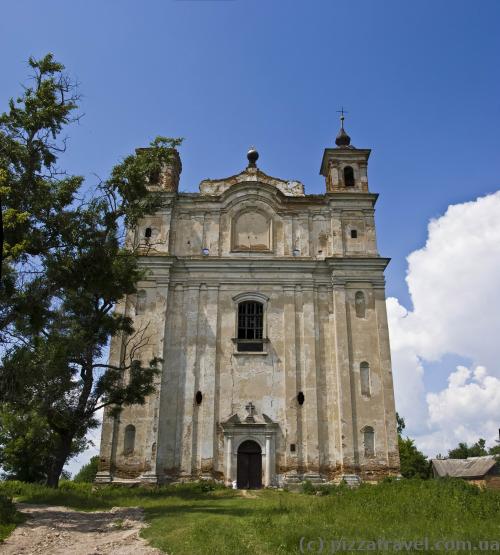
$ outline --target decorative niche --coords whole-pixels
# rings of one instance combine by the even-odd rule
[[[253,209],[248,209],[239,213],[233,218],[232,225],[232,251],[241,252],[272,252],[273,248],[272,241],[272,218],[267,214],[261,211]]]

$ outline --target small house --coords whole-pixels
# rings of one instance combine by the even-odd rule
[[[493,489],[500,489],[500,462],[492,455],[487,456],[473,457],[465,459],[432,459],[432,468],[434,477],[454,477],[463,479],[478,486]]]

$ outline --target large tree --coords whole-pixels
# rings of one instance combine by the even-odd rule
[[[105,406],[112,405],[118,412],[123,405],[144,402],[145,397],[152,392],[154,376],[159,370],[160,359],[142,360],[140,351],[149,343],[148,327],[134,331],[131,319],[115,308],[120,299],[135,294],[137,281],[144,275],[138,265],[138,253],[133,245],[124,246],[125,228],[133,225],[145,214],[161,207],[161,196],[147,189],[151,176],[157,176],[169,161],[180,140],[158,137],[147,148],[127,157],[114,168],[109,178],[92,188],[83,185],[83,177],[64,175],[57,167],[58,154],[66,145],[58,138],[77,106],[77,95],[66,96],[66,91],[75,91],[74,83],[63,74],[64,67],[49,55],[40,61],[29,60],[35,71],[35,87],[26,89],[23,96],[9,104],[9,112],[0,117],[3,180],[3,219],[5,231],[3,288],[0,293],[1,327],[4,343],[4,355],[0,370],[0,401],[19,415],[35,414],[48,427],[52,444],[47,463],[47,484],[56,488],[65,462],[79,447],[88,429],[97,426],[96,413]],[[120,335],[128,346],[126,354],[117,366],[107,365],[104,360],[110,337]]]
[[[59,136],[66,125],[79,119],[76,111],[79,98],[76,85],[64,72],[64,66],[54,60],[50,54],[39,60],[30,57],[28,64],[33,72],[28,86],[24,87],[23,94],[16,99],[10,98],[8,111],[0,115],[0,273],[4,270],[4,261],[27,261],[28,257],[44,251],[48,246],[57,242],[58,226],[54,225],[59,217],[60,211],[70,205],[83,180],[78,176],[68,176],[57,167],[57,158],[66,149],[66,139]]]

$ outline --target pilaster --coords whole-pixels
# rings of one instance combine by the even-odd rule
[[[161,400],[161,390],[163,381],[162,376],[164,371],[162,363],[160,373],[155,379],[155,390],[149,400],[149,422],[144,445],[145,465],[146,471],[141,474],[140,480],[147,483],[158,483],[158,471],[157,467],[158,459],[159,429],[160,408]],[[154,331],[154,345],[152,345],[152,355],[162,358],[165,348],[166,317],[168,306],[169,281],[166,275],[156,281],[156,288],[155,309],[152,320]]]
[[[200,370],[199,387],[203,397],[202,403],[199,409],[201,419],[199,427],[199,452],[200,458],[199,467],[203,474],[212,474],[214,470],[214,465],[216,437],[215,438],[216,424],[215,420],[216,408],[215,404],[216,390],[217,346],[218,318],[219,314],[218,302],[219,298],[219,285],[209,285],[206,292],[206,304],[203,309],[205,324],[205,329],[203,333],[204,343],[204,348],[200,356]]]
[[[306,467],[308,471],[315,472],[319,472],[319,451],[318,428],[317,381],[316,326],[315,293],[312,285],[302,286],[303,294],[303,336],[304,340],[303,347],[304,389],[305,401],[301,408],[304,414],[306,433],[305,440],[307,457],[306,462]]]
[[[180,465],[181,475],[187,476],[191,476],[192,472],[193,436],[193,415],[195,391],[195,375],[197,371],[198,356],[198,348],[199,302],[200,290],[198,284],[189,284],[187,288],[186,303],[184,307],[184,313],[186,321],[186,358],[184,370],[184,378],[183,415],[181,427],[181,463]]]
[[[338,419],[340,423],[340,451],[342,470],[350,474],[357,465],[357,430],[353,421],[354,415],[352,399],[351,379],[350,341],[347,314],[347,305],[345,285],[333,284],[333,297],[335,317],[335,353],[338,389]]]
[[[383,287],[374,288],[375,302],[375,309],[377,325],[380,366],[383,387],[385,434],[385,439],[387,458],[387,462],[390,468],[399,468],[399,460],[398,441],[396,425],[396,415],[392,371],[390,349],[389,334],[387,316],[385,291]]]
[[[285,286],[283,290],[284,297],[283,302],[284,357],[285,379],[284,389],[285,395],[285,428],[284,465],[287,470],[296,469],[298,464],[297,457],[297,449],[294,453],[290,451],[290,444],[298,444],[297,425],[297,396],[298,392],[297,383],[297,369],[296,350],[297,332],[295,324],[295,286]]]

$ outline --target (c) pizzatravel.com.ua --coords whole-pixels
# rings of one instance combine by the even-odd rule
[[[495,552],[500,552],[500,538],[497,540],[479,540],[475,541],[463,540],[431,540],[427,538],[408,540],[388,540],[381,538],[374,540],[360,540],[332,539],[320,537],[311,537],[313,538],[302,537],[300,540],[300,553],[321,553],[364,552],[379,552],[383,551],[392,552],[411,552],[416,551],[427,552],[431,551],[442,552],[455,552],[459,551],[470,552],[486,552],[490,551]]]

